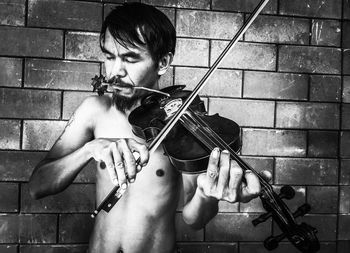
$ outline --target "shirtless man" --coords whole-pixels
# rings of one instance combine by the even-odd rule
[[[62,191],[70,185],[84,166],[92,159],[97,160],[96,177],[96,203],[100,204],[103,199],[116,184],[128,189],[116,205],[107,213],[103,211],[97,216],[89,245],[89,253],[114,253],[118,252],[133,253],[143,252],[162,253],[174,252],[175,246],[175,214],[181,189],[183,187],[184,195],[183,220],[194,228],[201,228],[211,220],[218,212],[218,200],[224,200],[233,203],[238,201],[246,202],[259,195],[260,187],[258,178],[250,171],[243,172],[236,162],[231,161],[227,152],[216,149],[212,151],[206,173],[197,176],[180,174],[171,164],[161,147],[150,155],[143,140],[135,136],[128,121],[128,116],[133,109],[139,105],[140,97],[148,93],[144,90],[136,89],[132,87],[145,87],[159,90],[158,80],[168,69],[172,61],[175,49],[175,29],[165,15],[153,7],[137,3],[119,6],[110,13],[104,22],[101,33],[101,47],[105,57],[106,78],[115,80],[113,96],[92,96],[86,99],[75,112],[61,135],[43,161],[38,164],[31,177],[29,184],[32,197],[36,199]],[[135,163],[133,152],[140,153],[140,164]]]

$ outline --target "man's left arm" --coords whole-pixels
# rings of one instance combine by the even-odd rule
[[[218,202],[222,200],[232,203],[239,202],[247,202],[259,195],[260,191],[260,183],[258,177],[252,172],[247,169],[244,173],[243,171],[234,160],[230,160],[230,154],[226,151],[219,152],[219,149],[215,148],[210,155],[207,172],[203,173],[198,176],[188,175],[183,174],[184,195],[185,205],[183,209],[183,218],[185,222],[195,229],[203,228],[218,212]]]

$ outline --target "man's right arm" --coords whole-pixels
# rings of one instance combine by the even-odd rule
[[[70,185],[83,167],[88,163],[91,158],[91,155],[87,147],[87,143],[93,139],[93,115],[96,110],[96,105],[98,102],[98,98],[94,97],[89,97],[83,102],[71,117],[64,130],[47,155],[35,168],[31,176],[29,183],[29,187],[31,196],[36,199],[60,192]]]

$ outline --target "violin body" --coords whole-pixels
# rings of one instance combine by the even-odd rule
[[[182,90],[185,86],[171,86],[161,91],[171,94],[171,98],[157,94],[152,94],[144,98],[140,107],[136,108],[129,116],[129,121],[132,125],[134,134],[148,142],[155,138],[170,118],[166,111],[166,106],[175,106],[170,102],[174,101],[180,104],[187,99],[191,91]],[[180,121],[170,132],[162,143],[165,151],[174,167],[184,173],[200,173],[205,172],[211,150],[185,128],[184,122]],[[205,110],[204,103],[198,97],[190,106],[191,111],[207,123],[208,126],[221,136],[222,139],[234,150],[238,152],[240,148],[240,131],[239,126],[235,122],[219,116],[218,114],[208,116]]]

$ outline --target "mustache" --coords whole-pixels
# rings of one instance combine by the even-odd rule
[[[115,86],[127,88],[133,88],[133,85],[131,85],[122,81],[121,79],[116,77],[112,77],[111,79],[105,81],[110,85],[113,86]]]

